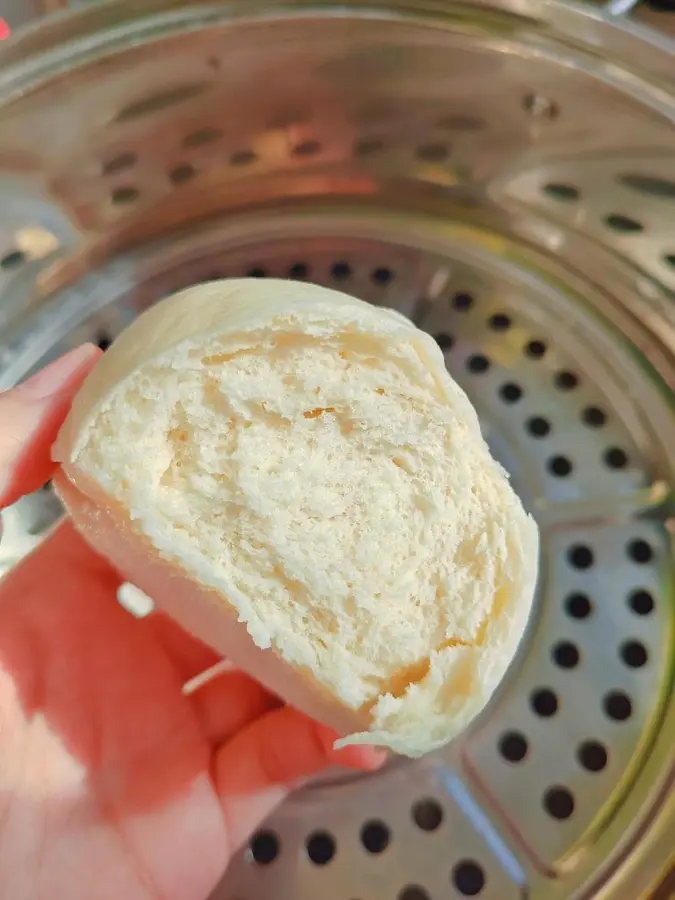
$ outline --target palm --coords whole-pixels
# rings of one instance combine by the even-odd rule
[[[119,579],[66,522],[31,556],[0,581],[0,898],[12,900],[203,900],[215,886],[231,855],[296,780],[335,762],[370,769],[379,763],[374,751],[356,748],[333,752],[334,733],[286,707],[239,671],[222,671],[189,692],[183,687],[217,662],[217,656],[159,614],[136,620],[116,602]],[[35,487],[52,474],[48,450],[73,393],[96,354],[93,349],[62,361],[59,385],[49,396],[18,391],[0,397],[0,507]]]
[[[226,670],[187,694],[182,687],[216,660],[216,656],[160,615],[137,621],[116,603],[117,578],[83,543],[67,524],[0,585],[0,782],[0,893],[1,897],[61,898],[95,900],[185,900],[206,897],[222,873],[230,855],[285,792],[282,784],[329,762],[332,734],[285,707],[242,673]],[[367,766],[362,750],[349,750],[343,762]],[[325,758],[317,759],[317,739]]]
[[[172,660],[149,622],[135,621],[110,597],[112,577],[67,528],[39,552],[38,559],[14,572],[4,585],[0,639],[1,667],[11,676],[18,695],[11,727],[11,743],[0,751],[0,770],[13,787],[13,802],[0,803],[0,816],[4,821],[0,868],[0,896],[56,897],[143,900],[150,898],[206,897],[225,865],[231,839],[209,772],[213,750],[194,704],[180,692],[183,680],[179,659]],[[78,566],[78,580],[63,577],[69,561]],[[27,863],[36,880],[31,891],[24,883]],[[49,576],[55,557],[61,563],[54,578]]]

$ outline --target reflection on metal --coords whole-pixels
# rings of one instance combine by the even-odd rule
[[[605,7],[605,11],[612,16],[623,16],[631,12],[638,4],[640,0],[609,0]]]

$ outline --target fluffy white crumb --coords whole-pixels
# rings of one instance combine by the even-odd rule
[[[537,563],[537,532],[499,465],[491,457],[468,399],[445,371],[442,356],[431,340],[397,315],[315,288],[296,286],[303,303],[256,307],[254,285],[250,290],[251,312],[230,325],[225,311],[219,329],[177,341],[141,363],[105,395],[84,429],[70,459],[126,509],[161,553],[228,598],[259,647],[271,647],[293,667],[308,671],[350,711],[370,710],[371,728],[345,742],[383,743],[414,756],[443,743],[460,731],[489,699],[513,657],[529,614]]]

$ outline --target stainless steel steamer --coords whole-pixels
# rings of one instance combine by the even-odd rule
[[[400,900],[584,898],[622,900],[669,895],[667,875],[675,847],[672,510],[675,360],[675,44],[669,36],[620,17],[629,5],[618,0],[607,10],[534,0],[365,2],[132,0],[98,4],[38,23],[3,46],[0,61],[0,385],[5,388],[63,350],[88,338],[105,347],[139,311],[176,288],[201,279],[243,274],[311,279],[402,310],[437,338],[452,373],[468,391],[481,414],[490,443],[543,528],[544,554],[537,610],[525,647],[499,697],[472,731],[444,752],[415,764],[399,760],[374,777],[331,776],[287,802],[235,862],[217,894],[230,900]],[[0,564],[5,569],[31,546],[59,513],[48,488],[6,513]]]

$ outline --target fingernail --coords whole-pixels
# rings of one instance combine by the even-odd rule
[[[386,761],[387,757],[386,753],[377,751],[369,748],[369,752],[362,752],[359,757],[355,761],[356,766],[365,771],[369,771],[373,772],[377,771],[383,766]]]
[[[379,770],[386,761],[388,757],[386,751],[367,746],[353,746],[349,745],[345,747],[341,747],[334,752],[334,758],[337,764],[367,772]]]
[[[389,754],[383,750],[373,750],[371,758],[366,762],[374,771],[379,769],[389,760]]]
[[[84,344],[74,349],[51,363],[21,384],[17,388],[26,398],[35,401],[43,400],[57,393],[63,386],[67,384],[86,362],[95,358],[100,351],[92,344]]]

